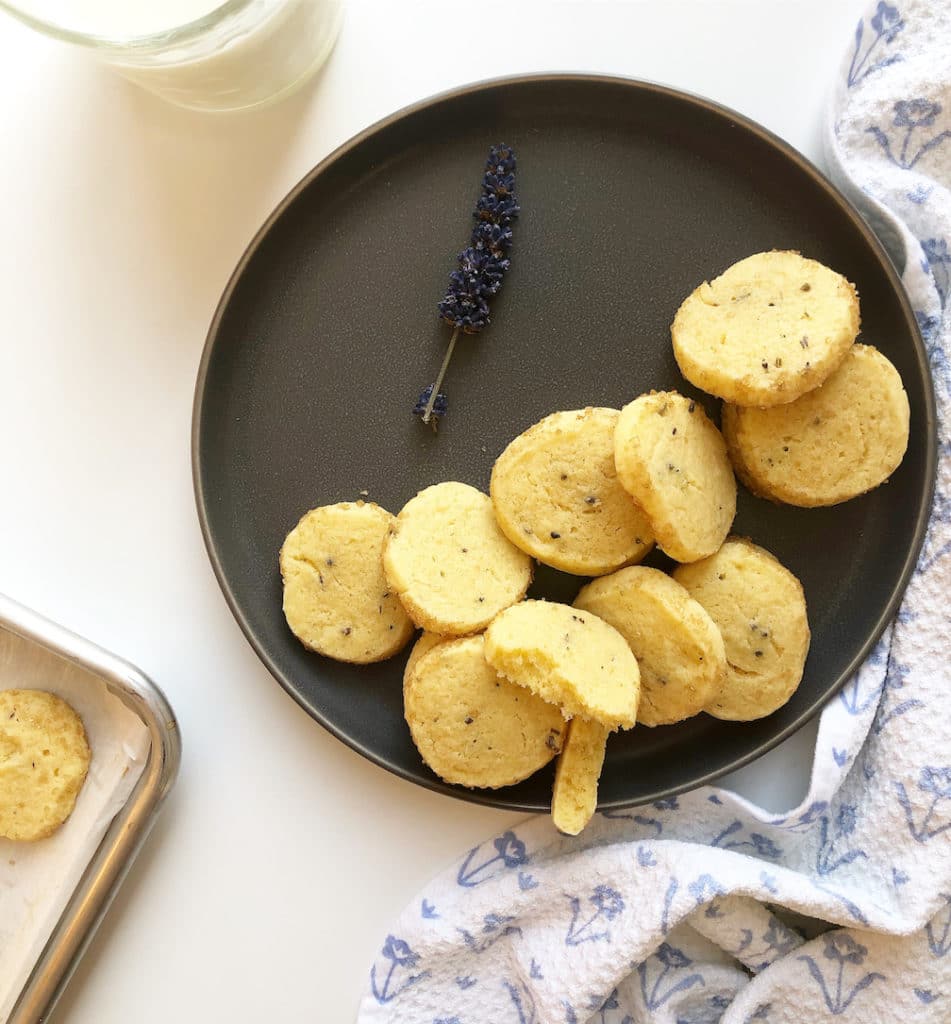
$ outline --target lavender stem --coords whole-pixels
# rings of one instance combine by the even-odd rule
[[[449,342],[445,356],[428,400],[422,415],[422,422],[426,424],[430,423],[434,404],[438,395],[456,343],[460,330],[460,326],[456,325],[454,329]]]

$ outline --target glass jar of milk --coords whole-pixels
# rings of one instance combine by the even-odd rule
[[[288,94],[325,62],[335,42],[342,17],[342,0],[109,0],[0,0],[0,9],[8,11],[37,30],[88,49],[126,77],[170,101],[189,108],[224,111],[257,107]]]

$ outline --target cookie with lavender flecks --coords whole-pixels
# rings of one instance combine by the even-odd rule
[[[280,552],[280,567],[283,583],[283,608],[289,628],[307,648],[341,661],[357,663],[377,662],[395,654],[406,645],[413,633],[413,623],[385,578],[382,566],[382,549],[394,516],[377,505],[360,501],[319,507],[306,513],[286,537]]]
[[[789,251],[757,253],[734,264],[712,281],[703,283],[680,305],[671,328],[674,354],[683,376],[697,387],[737,405],[767,407],[789,403],[822,383],[842,361],[858,333],[860,317],[857,290],[846,278],[818,262]]]
[[[430,768],[445,781],[470,787],[497,788],[521,781],[548,763],[561,749],[565,723],[560,711],[533,693],[499,676],[485,660],[483,636],[452,639],[435,645],[414,661],[404,685],[404,713],[417,749]]]
[[[600,575],[640,561],[652,548],[652,533],[645,514],[618,481],[614,458],[614,432],[620,413],[608,407],[552,413],[514,439],[498,458],[492,471],[490,492],[496,517],[503,532],[515,545],[546,564],[563,571],[581,575]]]
[[[774,712],[789,700],[801,681],[811,639],[804,593],[799,580],[770,553],[745,538],[730,537],[714,556],[677,569],[673,576],[708,613],[723,636],[727,665],[724,685],[704,709],[716,718],[738,721],[756,720]]]
[[[638,661],[641,677],[641,695],[637,716],[638,724],[652,726],[672,724],[698,714],[719,694],[725,680],[726,664],[723,640],[712,618],[683,586],[659,570],[642,566],[626,568],[596,580],[581,589],[574,606],[597,615],[616,629],[625,639]]]
[[[767,409],[753,409],[724,405],[722,426],[737,475],[755,494],[802,508],[834,505],[865,493],[885,482],[902,461],[909,439],[910,412],[908,398],[897,370],[885,356],[872,346],[855,344],[835,372],[820,387],[789,404]]]
[[[635,724],[640,690],[640,671],[636,660],[624,638],[617,630],[594,614],[559,603],[530,599],[508,608],[494,619],[485,634],[485,657],[498,673],[560,708],[566,719],[580,716],[598,721],[609,729],[630,728]]]
[[[496,521],[489,496],[467,484],[450,481],[427,487],[406,504],[390,527],[383,555],[383,565],[387,580],[416,624],[429,632],[459,636],[480,631],[502,610],[522,599],[532,579],[532,560],[505,537]]]
[[[691,562],[715,552],[729,531],[736,511],[736,484],[723,437],[698,403],[674,392],[654,392],[639,397],[622,409],[614,437],[617,478],[647,514],[658,546],[678,562]]]

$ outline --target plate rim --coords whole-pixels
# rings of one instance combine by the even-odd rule
[[[313,182],[362,143],[392,125],[432,107],[478,93],[522,85],[566,83],[612,85],[685,103],[735,123],[780,153],[823,190],[860,233],[879,262],[897,296],[914,343],[915,354],[926,382],[924,411],[926,494],[918,509],[911,543],[899,577],[863,645],[827,691],[772,737],[727,764],[707,771],[685,784],[672,784],[644,797],[598,802],[598,810],[620,810],[698,789],[758,759],[798,731],[825,707],[865,662],[896,614],[918,562],[930,519],[937,476],[937,410],[933,376],[921,332],[909,298],[887,250],[849,198],[818,167],[786,141],[755,120],[705,96],[672,86],[630,76],[585,71],[515,73],[464,83],[430,95],[383,116],[336,147],[303,176],[277,204],[248,243],[222,291],[206,334],[193,395],[190,449],[193,490],[204,545],[219,586],[234,619],[260,661],[288,696],[330,734],[373,763],[408,783],[467,802],[509,811],[545,814],[548,808],[529,800],[500,799],[493,791],[470,790],[416,774],[390,761],[340,729],[317,708],[305,700],[258,639],[226,575],[209,522],[208,499],[202,482],[200,436],[208,373],[222,320],[235,290],[251,260],[282,215]]]

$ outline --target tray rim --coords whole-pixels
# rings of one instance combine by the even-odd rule
[[[443,90],[395,110],[350,137],[325,156],[287,192],[253,235],[226,283],[209,325],[197,373],[192,410],[191,449],[193,489],[202,537],[214,573],[230,611],[252,649],[277,683],[309,716],[339,740],[374,764],[408,782],[463,801],[508,811],[543,814],[543,809],[531,801],[499,799],[493,791],[468,790],[406,771],[345,734],[309,704],[288,684],[250,625],[226,576],[209,524],[208,503],[200,472],[200,437],[207,376],[222,319],[244,271],[278,220],[306,189],[330,167],[375,134],[400,121],[436,105],[477,93],[527,84],[575,83],[613,85],[690,104],[740,126],[779,152],[827,194],[865,240],[890,281],[915,343],[915,354],[923,369],[926,383],[924,417],[926,474],[928,478],[925,498],[919,507],[909,551],[897,582],[863,645],[840,675],[839,682],[770,739],[724,766],[709,770],[688,784],[672,784],[645,798],[599,802],[597,810],[619,810],[702,787],[766,754],[813,719],[865,662],[896,615],[919,560],[931,514],[937,477],[938,427],[934,381],[921,332],[899,274],[885,246],[848,196],[798,149],[752,118],[698,93],[632,76],[586,71],[555,71],[508,74],[474,81]]]
[[[110,691],[145,723],[151,739],[149,754],[142,775],[124,805],[112,821],[71,896],[12,1009],[6,1024],[34,1024],[47,1018],[58,1001],[156,820],[157,814],[177,778],[181,757],[181,741],[178,723],[167,699],[158,686],[134,665],[0,593],[0,629],[35,644],[99,677]]]

